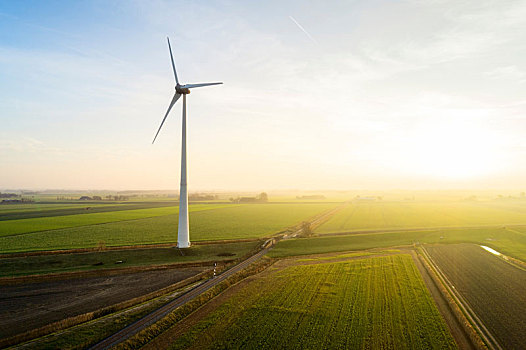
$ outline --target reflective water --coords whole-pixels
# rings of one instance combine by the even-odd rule
[[[481,245],[482,248],[491,253],[495,255],[499,256],[503,255],[501,253],[489,247]]]

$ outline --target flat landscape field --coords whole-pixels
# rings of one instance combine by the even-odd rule
[[[158,208],[134,209],[134,207],[122,206],[101,206],[103,208],[86,206],[81,214],[75,213],[78,209],[73,213],[69,213],[55,216],[55,212],[48,210],[38,211],[45,216],[10,220],[6,219],[0,221],[0,236],[6,236],[19,235],[19,234],[51,230],[100,224],[123,221],[135,220],[139,219],[170,215],[178,212],[178,206],[171,206]],[[225,204],[221,205],[194,205],[189,208],[190,212],[215,209],[228,206]],[[34,212],[24,212],[24,215],[28,216]],[[16,213],[11,213],[8,217],[12,217]],[[65,212],[65,209],[60,210]]]
[[[177,239],[178,207],[167,206],[151,208],[107,211],[91,213],[87,209],[85,214],[77,214],[9,220],[0,220],[0,253],[45,250],[82,248],[94,248],[101,243],[111,246],[169,243],[175,243]],[[197,241],[255,238],[265,237],[337,206],[335,203],[300,203],[296,204],[284,203],[235,205],[231,204],[200,204],[190,205],[190,217],[191,241]],[[30,212],[26,207],[22,208],[28,216]]]
[[[398,254],[393,256],[362,258],[357,260],[329,263],[322,261],[314,264],[304,265],[300,262],[291,263],[290,259],[280,261],[264,273],[256,276],[238,288],[215,309],[198,320],[180,336],[170,339],[170,333],[191,325],[192,320],[177,325],[150,344],[148,348],[163,348],[169,346],[173,349],[201,349],[205,348],[218,349],[230,348],[261,349],[287,348],[292,349],[398,349],[403,348],[426,349],[454,349],[456,346],[445,323],[441,317],[414,264],[410,255]]]
[[[316,232],[322,233],[341,232],[347,232],[372,229],[387,229],[444,227],[503,225],[517,225],[526,224],[526,200],[489,200],[485,201],[355,201],[351,203],[325,223],[317,228]]]
[[[65,202],[61,203],[43,203],[21,204],[0,205],[0,221],[47,217],[80,214],[87,214],[104,212],[119,211],[138,209],[145,209],[167,207],[173,207],[178,204],[170,200],[170,202],[141,202],[103,203],[87,203],[79,204],[78,202],[70,203]]]
[[[5,257],[0,258],[0,277],[9,277],[78,271],[137,267],[151,265],[160,265],[209,261],[209,264],[226,260],[238,259],[258,249],[263,242],[257,240],[253,241],[239,241],[224,243],[193,245],[182,254],[179,250],[172,247],[132,249],[121,249],[78,253],[31,255],[27,256]]]
[[[23,284],[5,285],[0,285],[0,338],[8,337],[70,317],[88,312],[146,294],[195,275],[211,267],[192,267],[186,268],[146,271],[116,275],[100,276]],[[57,349],[62,347],[55,344],[47,347],[49,349]],[[69,344],[69,348],[79,346],[76,344]],[[32,345],[31,349],[40,348]]]
[[[432,258],[458,291],[465,299],[478,316],[504,349],[524,349],[525,344],[526,316],[526,271],[518,268],[508,263],[478,246],[471,244],[463,244],[459,245],[442,245],[425,247]]]
[[[488,246],[504,254],[526,262],[526,227],[503,228],[499,226],[497,227],[469,228],[452,228],[433,230],[384,232],[374,233],[364,233],[333,235],[323,235],[301,239],[280,241],[268,255],[275,257],[282,257],[298,255],[318,254],[322,253],[377,248],[404,245],[411,245],[415,243],[474,243]]]

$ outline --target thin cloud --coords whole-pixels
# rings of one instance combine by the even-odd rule
[[[520,84],[526,83],[526,73],[518,68],[516,65],[509,66],[499,67],[491,71],[484,73],[489,77],[493,79],[500,79],[505,80],[514,81]]]
[[[298,23],[296,19],[294,17],[290,16],[289,17],[296,25],[300,30],[304,32],[309,39],[315,44],[318,44],[318,42],[312,37],[310,33],[308,33],[302,25]]]

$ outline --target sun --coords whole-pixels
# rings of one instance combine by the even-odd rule
[[[417,128],[410,141],[410,146],[407,152],[408,170],[432,177],[456,179],[461,179],[484,176],[496,170],[499,165],[498,152],[495,137],[490,131],[472,123],[455,121],[444,122],[437,121],[424,124]]]

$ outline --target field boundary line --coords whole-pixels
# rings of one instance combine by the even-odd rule
[[[135,202],[123,204],[104,203],[106,204],[98,203],[84,203],[70,204],[76,207],[64,208],[50,208],[37,211],[31,210],[26,210],[18,211],[15,209],[11,212],[6,212],[0,213],[0,221],[23,220],[36,218],[60,216],[67,216],[81,214],[88,214],[106,212],[125,211],[130,210],[155,208],[174,207],[178,207],[178,204],[162,205],[154,205],[147,207],[141,207],[141,203]],[[32,215],[34,216],[24,217],[17,217],[11,218],[8,216],[25,215]],[[53,214],[62,212],[65,211],[62,215],[45,215],[48,214]],[[116,210],[103,210],[99,211],[98,209],[107,209],[110,208],[116,208]],[[135,208],[125,208],[126,205],[135,206]],[[46,204],[40,202],[34,204]],[[148,206],[148,203],[144,204]],[[76,211],[82,211],[80,212],[74,212]]]
[[[434,226],[426,227],[392,228],[364,229],[360,229],[349,231],[339,231],[323,233],[321,232],[316,232],[317,237],[328,236],[351,235],[384,233],[409,232],[432,231],[440,230],[463,229],[486,228],[501,228],[507,229],[510,227],[526,227],[526,224],[514,224],[510,225],[502,224],[494,224],[490,225],[484,225],[462,226]]]
[[[240,262],[256,253],[261,249],[259,245],[254,248],[250,249],[247,253],[242,256],[235,258],[219,260],[201,260],[186,262],[178,262],[162,264],[148,265],[140,265],[116,268],[94,269],[43,274],[37,274],[17,276],[8,276],[0,277],[0,285],[9,285],[23,283],[35,283],[69,279],[74,278],[82,278],[108,276],[149,271],[164,270],[178,268],[202,267],[211,266],[215,262],[222,266]],[[263,240],[255,240],[259,242],[263,242]]]
[[[495,338],[487,328],[469,305],[469,304],[457,290],[447,277],[441,270],[428,253],[424,246],[421,246],[424,258],[425,258],[437,274],[443,285],[462,311],[468,320],[476,330],[486,345],[491,349],[504,350]]]
[[[96,247],[92,248],[82,248],[58,250],[52,250],[32,251],[22,252],[4,253],[0,254],[0,259],[22,257],[30,256],[49,255],[72,254],[76,254],[111,251],[126,250],[139,250],[146,249],[169,248],[175,247],[178,242],[168,242],[170,243],[165,243],[134,245],[112,246],[106,246],[103,251]],[[246,242],[261,241],[265,239],[262,237],[260,238],[249,238],[225,240],[199,241],[192,242],[192,245],[203,245],[224,244]]]
[[[524,232],[519,231],[508,228],[510,227],[505,227],[506,230],[511,232],[526,236],[526,233]],[[517,227],[518,225],[514,226],[511,227]]]
[[[133,266],[121,268],[113,268],[94,270],[74,271],[58,273],[25,275],[10,277],[0,277],[0,285],[12,285],[24,283],[38,283],[63,280],[78,278],[84,278],[108,276],[129,274],[141,272],[163,270],[178,268],[187,268],[213,266],[213,261],[196,261],[194,262],[188,262],[168,264]],[[227,259],[218,261],[219,264],[225,265],[235,262],[236,259]]]

